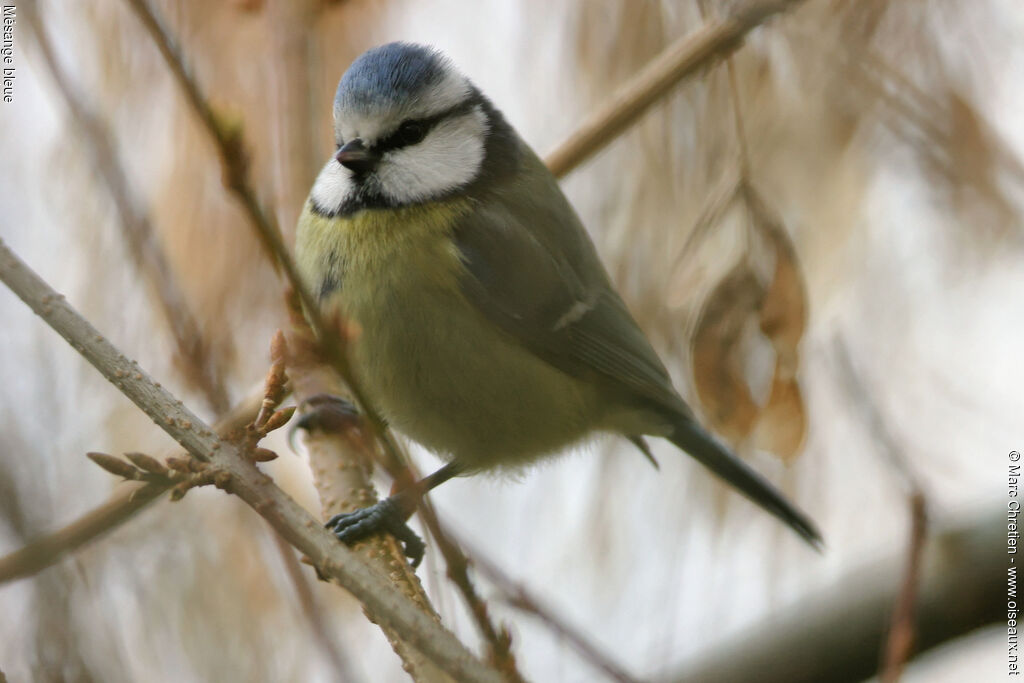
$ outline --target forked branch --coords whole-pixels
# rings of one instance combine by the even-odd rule
[[[448,631],[418,609],[398,590],[365,565],[357,555],[321,527],[320,523],[264,475],[236,444],[223,439],[165,389],[148,377],[137,362],[128,359],[0,241],[0,279],[126,396],[130,399],[194,457],[223,474],[219,485],[239,497],[254,509],[287,541],[306,555],[322,574],[335,580],[359,599],[374,619],[394,630],[457,680],[500,681],[500,674],[480,662]]]

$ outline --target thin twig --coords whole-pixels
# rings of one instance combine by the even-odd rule
[[[471,559],[473,566],[489,579],[502,594],[505,602],[514,608],[535,616],[547,627],[570,644],[584,660],[589,662],[599,669],[611,679],[623,683],[635,683],[636,679],[631,676],[618,664],[599,648],[588,640],[581,631],[570,624],[525,587],[511,578],[494,562],[460,539],[458,543]]]
[[[905,665],[912,653],[915,637],[914,618],[924,549],[928,534],[927,500],[918,476],[897,443],[883,417],[869,394],[856,370],[846,344],[838,336],[834,343],[836,363],[842,385],[846,388],[852,403],[860,407],[870,432],[877,441],[890,467],[896,474],[906,493],[911,521],[907,546],[907,557],[901,586],[892,609],[888,636],[878,679],[884,683],[894,683],[898,681]]]
[[[674,259],[674,263],[688,263],[694,261],[690,258],[692,250],[698,246],[711,228],[718,224],[725,213],[733,204],[742,189],[742,179],[735,169],[730,168],[707,194],[702,208],[689,231],[683,244]]]
[[[55,564],[66,555],[124,523],[169,489],[171,484],[153,483],[142,484],[130,483],[120,490],[107,502],[84,515],[65,527],[32,540],[25,545],[0,559],[0,584],[34,575]]]
[[[54,564],[66,555],[105,534],[131,519],[151,502],[166,492],[172,485],[161,483],[149,483],[141,485],[130,483],[113,495],[110,500],[85,514],[66,526],[31,541],[21,548],[0,559],[0,584],[17,579],[33,575]],[[244,399],[215,424],[214,430],[223,437],[243,428],[253,420],[259,408],[262,397],[261,387],[254,387]]]
[[[215,143],[222,167],[224,184],[238,198],[257,231],[259,237],[275,265],[283,269],[288,279],[297,290],[301,291],[300,279],[293,262],[288,256],[280,230],[272,216],[263,209],[249,180],[249,163],[240,124],[218,115],[203,95],[197,83],[190,75],[179,49],[147,3],[143,0],[126,0],[150,35],[186,99]]]
[[[119,161],[114,142],[107,126],[79,93],[55,56],[52,46],[39,18],[35,2],[23,6],[23,17],[69,115],[81,134],[75,138],[84,140],[98,172],[108,189],[118,217],[123,241],[138,272],[152,289],[173,337],[178,357],[187,369],[185,377],[200,388],[214,414],[221,414],[230,407],[223,374],[211,357],[211,348],[204,338],[157,237],[153,226],[134,193]]]
[[[733,58],[731,55],[725,59],[730,96],[734,127],[738,147],[740,167],[740,174],[743,181],[749,181],[751,175],[750,158],[741,110],[738,86]],[[696,0],[702,20],[707,21],[711,12],[707,6],[707,0]]]
[[[520,682],[524,680],[518,670],[511,646],[511,635],[504,626],[497,627],[492,623],[488,605],[478,594],[469,576],[468,570],[470,562],[457,543],[452,540],[440,523],[433,508],[425,498],[418,507],[420,515],[444,558],[447,569],[447,576],[461,593],[480,632],[490,652],[489,659],[491,664],[505,676],[507,680]]]
[[[0,279],[126,396],[130,399],[195,458],[218,472],[216,484],[245,501],[291,544],[306,555],[322,574],[334,579],[355,596],[378,623],[386,624],[458,680],[500,681],[502,676],[478,660],[448,631],[418,609],[397,589],[364,564],[354,552],[339,542],[300,506],[248,460],[239,445],[221,438],[178,400],[147,376],[137,363],[128,359],[0,241]]]
[[[189,74],[182,55],[170,35],[144,0],[126,0],[149,33],[190,105],[199,118],[218,151],[226,186],[240,201],[251,224],[261,239],[269,256],[284,273],[292,290],[298,296],[307,319],[317,338],[328,363],[336,369],[344,380],[389,458],[393,472],[402,472],[401,464],[407,462],[383,421],[369,404],[350,370],[344,346],[337,334],[337,327],[327,327],[318,306],[302,282],[294,262],[285,247],[281,232],[272,215],[263,209],[248,178],[249,172],[242,131],[239,126],[229,126],[220,121],[196,82]],[[406,665],[414,669],[425,666],[417,663],[415,655],[408,655],[400,644],[395,646]],[[397,633],[381,623],[393,644],[398,642]],[[413,478],[399,475],[406,482]]]
[[[574,133],[546,157],[547,166],[558,178],[566,175],[611,142],[678,83],[733,53],[748,33],[772,16],[798,6],[804,0],[773,0],[751,4],[737,11],[733,16],[703,27],[695,33],[677,40],[657,56],[615,93],[606,105],[588,117]]]
[[[927,501],[922,492],[918,490],[910,494],[909,499],[911,522],[903,579],[892,613],[879,679],[883,683],[897,683],[906,664],[912,657],[916,639],[915,616],[925,544],[928,537]]]

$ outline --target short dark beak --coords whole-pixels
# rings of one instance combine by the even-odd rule
[[[361,139],[355,138],[344,145],[336,153],[335,158],[339,163],[355,173],[360,174],[367,173],[375,168],[379,160],[379,155],[375,152],[366,148]]]

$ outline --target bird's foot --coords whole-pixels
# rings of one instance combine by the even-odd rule
[[[325,525],[342,542],[350,544],[377,533],[385,532],[391,534],[403,545],[405,554],[410,560],[413,567],[417,567],[423,558],[425,547],[424,543],[420,538],[406,523],[415,506],[408,501],[407,497],[397,494],[366,508],[333,516]]]
[[[359,418],[359,412],[352,403],[340,397],[330,394],[322,393],[314,395],[302,402],[300,406],[303,413],[292,425],[291,434],[300,429],[307,431],[321,430],[329,432],[336,432],[343,431]]]

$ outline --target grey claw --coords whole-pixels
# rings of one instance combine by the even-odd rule
[[[399,503],[393,498],[388,498],[369,507],[334,516],[324,524],[343,543],[350,544],[379,532],[389,533],[403,544],[405,554],[414,568],[419,565],[424,555],[425,545],[419,537],[405,522],[408,515],[403,512]]]

